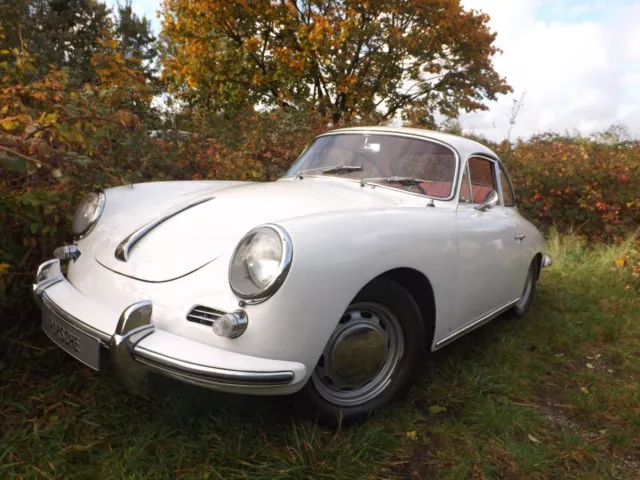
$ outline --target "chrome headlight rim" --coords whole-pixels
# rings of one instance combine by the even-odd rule
[[[94,192],[90,192],[85,196],[76,209],[74,216],[74,221],[80,213],[80,209],[87,200],[93,195],[97,196],[97,205],[88,222],[87,225],[82,232],[78,233],[72,230],[73,235],[77,239],[82,239],[88,236],[95,227],[102,215],[106,202],[106,195],[101,191]]]
[[[229,271],[229,284],[231,289],[235,295],[245,302],[251,304],[261,303],[275,294],[284,282],[288,274],[291,267],[293,256],[293,247],[290,235],[283,227],[273,224],[263,224],[252,229],[243,236],[236,246],[230,258]],[[249,293],[243,292],[234,286],[232,275],[234,261],[238,252],[248,237],[255,235],[258,231],[264,229],[269,229],[275,232],[278,236],[280,240],[282,248],[282,253],[278,268],[278,272],[267,286],[257,293]]]

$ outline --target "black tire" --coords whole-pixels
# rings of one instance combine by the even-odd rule
[[[528,310],[535,296],[536,285],[538,276],[538,262],[534,259],[531,263],[525,281],[522,294],[520,299],[510,310],[510,315],[517,318],[520,318],[524,316]]]
[[[402,336],[402,354],[394,354],[393,366],[386,375],[386,381],[380,380],[380,390],[376,392],[374,397],[360,404],[344,406],[328,399],[327,387],[318,382],[325,382],[319,376],[320,362],[301,393],[305,406],[314,419],[325,425],[349,424],[365,420],[373,411],[382,407],[405,394],[411,387],[415,376],[424,357],[426,348],[425,327],[419,308],[411,295],[397,283],[385,277],[381,277],[371,282],[361,290],[352,302],[349,308],[353,306],[370,305],[374,308],[383,308],[394,315],[394,327]],[[385,353],[385,359],[376,376],[382,373],[387,366],[389,354],[388,349]],[[348,308],[334,332],[335,334],[350,310]],[[391,342],[388,340],[382,344],[386,349]],[[369,388],[362,385],[362,390]],[[373,384],[375,379],[368,383]]]

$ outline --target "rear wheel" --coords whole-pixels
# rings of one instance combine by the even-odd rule
[[[329,339],[304,391],[310,402],[318,419],[325,423],[335,424],[341,420],[351,422],[365,419],[370,412],[385,405],[408,390],[425,351],[425,330],[418,306],[409,293],[396,283],[386,278],[380,278],[373,281],[358,294],[341,318]]]
[[[531,263],[524,284],[523,291],[519,300],[511,310],[512,314],[517,317],[522,317],[527,311],[533,300],[535,292],[537,276],[537,271],[538,267],[535,258]]]

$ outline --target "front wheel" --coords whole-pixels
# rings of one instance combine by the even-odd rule
[[[380,278],[373,281],[358,294],[341,318],[328,341],[304,391],[310,402],[318,419],[324,423],[334,424],[340,421],[349,422],[363,420],[374,410],[387,404],[408,390],[424,354],[426,343],[424,325],[417,305],[409,293],[397,283],[389,279]]]

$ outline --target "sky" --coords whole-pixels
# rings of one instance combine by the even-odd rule
[[[549,131],[563,132],[576,130],[585,135],[604,130],[613,124],[624,124],[635,137],[640,137],[640,0],[461,0],[464,7],[483,11],[491,17],[490,26],[497,34],[496,44],[504,53],[495,57],[494,64],[497,71],[508,80],[515,92],[487,104],[488,111],[461,114],[460,119],[463,129],[496,140],[504,139],[509,131],[509,118],[514,100],[524,99],[510,135],[512,139]],[[155,13],[160,9],[160,0],[132,0],[134,12],[150,19],[156,35],[160,30],[160,22]],[[107,0],[113,6],[117,0]]]

